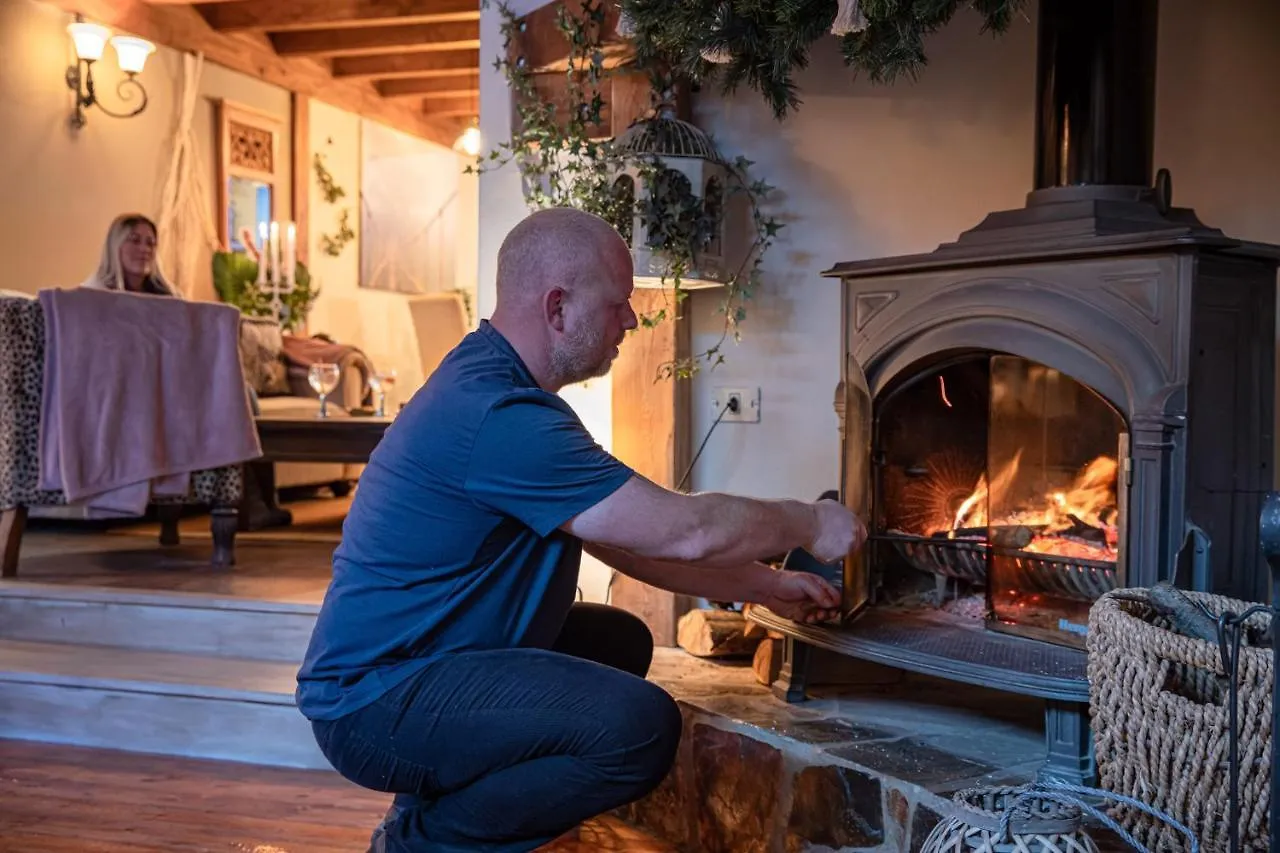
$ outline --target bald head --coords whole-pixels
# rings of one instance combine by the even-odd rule
[[[620,264],[629,264],[630,258],[628,247],[616,230],[601,217],[571,208],[550,208],[537,211],[525,218],[507,235],[498,253],[496,284],[498,306],[514,307],[520,303],[537,303],[549,289],[559,287],[571,292],[605,278],[605,271],[630,277],[631,271],[613,269]]]
[[[509,341],[543,388],[551,390],[606,373],[625,337],[638,324],[629,302],[633,287],[633,269],[629,248],[617,231],[599,216],[568,208],[552,208],[533,213],[516,226],[505,239],[498,253],[497,302],[490,321]]]

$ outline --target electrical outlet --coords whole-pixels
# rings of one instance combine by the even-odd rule
[[[760,389],[737,386],[723,386],[715,388],[714,405],[714,411],[717,415],[723,410],[722,422],[735,422],[756,423],[760,421]],[[737,411],[724,411],[729,402],[736,398],[738,402]]]

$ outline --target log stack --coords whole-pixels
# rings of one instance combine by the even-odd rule
[[[777,678],[783,655],[783,635],[767,629],[747,618],[752,605],[747,604],[743,611],[707,608],[691,610],[680,619],[677,631],[677,643],[683,650],[696,657],[727,660],[751,658],[756,680],[767,687]]]

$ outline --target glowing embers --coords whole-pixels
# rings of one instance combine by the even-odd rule
[[[919,377],[887,396],[880,415],[880,537],[908,566],[939,578],[933,598],[936,607],[983,592],[990,624],[1027,627],[1016,631],[1076,645],[1082,614],[1094,599],[1117,586],[1122,524],[1118,486],[1124,422],[1111,405],[1085,386],[1051,368],[1013,356],[997,355],[960,360]]]

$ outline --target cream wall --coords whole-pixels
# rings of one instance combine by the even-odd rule
[[[65,29],[72,17],[51,6],[27,0],[0,0],[0,175],[5,197],[0,209],[0,251],[6,259],[2,288],[31,292],[47,287],[70,287],[84,280],[95,268],[108,224],[119,213],[136,210],[157,218],[180,92],[183,59],[178,52],[162,47],[153,54],[139,79],[147,89],[150,104],[140,116],[124,120],[111,118],[94,107],[87,112],[88,124],[76,133],[67,124],[75,98],[64,82],[65,70],[75,58]],[[225,98],[280,117],[288,126],[290,97],[285,90],[217,66],[205,64],[193,125],[205,174],[210,217],[215,208],[214,98]],[[119,112],[126,106],[116,100],[115,83],[120,78],[110,47],[95,72],[98,93],[107,106]],[[208,261],[203,261],[198,278],[184,285],[194,298],[213,298]],[[281,192],[287,208],[290,190],[287,168]],[[291,143],[286,129],[281,149],[287,157]]]
[[[997,41],[979,34],[975,15],[966,11],[928,43],[929,64],[918,84],[881,88],[848,81],[832,41],[825,42],[799,80],[806,102],[795,117],[779,127],[755,96],[698,99],[694,122],[714,135],[728,151],[752,158],[761,177],[784,190],[776,209],[790,221],[768,259],[767,285],[750,306],[742,344],[730,351],[726,365],[695,380],[694,401],[708,400],[715,384],[761,387],[761,423],[721,425],[694,471],[695,488],[810,499],[837,485],[838,425],[831,403],[839,369],[839,299],[837,285],[818,273],[839,261],[930,250],[975,224],[990,210],[1021,206],[1032,180],[1035,49],[1035,17]],[[1172,171],[1175,204],[1195,208],[1203,220],[1238,237],[1280,243],[1280,54],[1274,50],[1280,28],[1280,5],[1271,0],[1229,0],[1208,5],[1181,0],[1164,0],[1160,7],[1155,163]],[[705,346],[718,332],[714,296],[699,294],[692,299],[695,341]],[[695,442],[711,427],[711,406],[694,405]],[[788,450],[785,465],[765,460],[778,449]]]
[[[929,62],[918,82],[879,88],[856,80],[841,63],[835,38],[820,41],[798,79],[805,102],[797,113],[779,125],[753,91],[722,99],[711,91],[698,96],[694,119],[730,155],[742,153],[755,162],[754,173],[780,189],[772,209],[788,224],[768,257],[764,287],[749,304],[742,344],[729,347],[726,364],[694,379],[693,438],[698,445],[714,417],[711,398],[715,385],[761,387],[763,416],[758,424],[721,424],[695,467],[693,487],[762,496],[810,499],[837,484],[838,435],[832,399],[839,372],[839,297],[836,285],[819,274],[838,261],[931,250],[995,210],[1020,206],[1031,187],[1035,59],[1034,3],[1030,20],[1020,20],[999,40],[979,33],[976,15],[966,10],[926,43]],[[1280,5],[1272,0],[1228,0],[1213,4],[1166,0],[1161,5],[1156,164],[1173,170],[1175,203],[1196,208],[1204,220],[1241,237],[1280,243],[1280,55],[1273,46],[1280,28]],[[510,168],[480,178],[480,316],[492,311],[494,258],[503,235],[524,214],[517,174]],[[500,50],[499,14],[491,7],[482,14],[481,128],[489,145],[508,134],[509,99],[503,79],[488,60]],[[696,346],[703,349],[719,337],[718,296],[704,291],[690,299]],[[608,386],[602,382],[581,406],[587,413],[608,411]],[[589,420],[607,447],[607,417]],[[583,583],[594,590],[599,569],[586,567]],[[531,0],[515,10],[523,14],[541,3]]]
[[[347,195],[334,205],[327,204],[315,179],[310,187],[309,268],[321,293],[308,320],[309,333],[323,332],[362,349],[379,368],[393,367],[398,374],[397,386],[388,396],[388,406],[407,400],[425,379],[419,361],[417,340],[408,309],[409,295],[360,287],[361,117],[312,99],[309,106],[309,133],[311,152],[323,154],[326,167]],[[456,241],[455,285],[469,292],[475,305],[477,178],[461,174],[466,164],[462,157],[435,144],[405,138],[405,151],[415,151],[438,171],[440,182],[457,182],[458,195],[451,213]],[[349,208],[349,222],[357,236],[335,257],[325,254],[321,247],[321,235],[336,233],[342,208]],[[405,193],[417,192],[413,186],[405,186]]]

